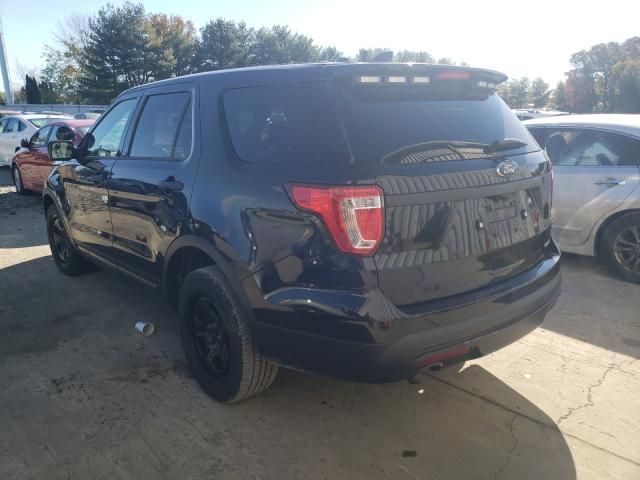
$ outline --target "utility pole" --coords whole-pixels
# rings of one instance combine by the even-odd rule
[[[2,73],[3,82],[4,86],[4,95],[5,101],[7,105],[13,104],[13,98],[9,78],[9,73],[7,63],[7,58],[5,48],[2,25],[1,18],[0,21],[0,69]]]

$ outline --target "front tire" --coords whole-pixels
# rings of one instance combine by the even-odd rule
[[[603,249],[602,254],[605,261],[617,275],[627,281],[631,282],[640,283],[640,214],[635,213],[625,215],[615,221],[605,230],[603,238]]]
[[[79,275],[93,270],[92,265],[82,258],[73,245],[67,234],[63,221],[56,207],[51,205],[46,212],[48,238],[52,256],[59,270],[66,275],[73,276]]]
[[[250,308],[242,303],[225,276],[218,267],[209,266],[194,271],[187,276],[180,291],[179,313],[180,317],[180,331],[184,353],[196,379],[205,392],[217,401],[229,403],[241,401],[267,389],[275,379],[278,367],[260,355],[256,348],[248,326],[248,320],[252,314]]]

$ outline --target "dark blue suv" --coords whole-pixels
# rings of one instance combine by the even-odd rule
[[[177,78],[132,88],[118,97],[77,147],[63,140],[49,143],[49,156],[60,163],[45,182],[44,203],[52,254],[61,272],[72,275],[86,272],[92,264],[116,270],[162,291],[178,311],[184,352],[199,384],[215,399],[229,402],[244,399],[270,386],[280,366],[367,382],[391,382],[476,358],[517,340],[540,324],[560,293],[559,253],[550,236],[552,177],[549,159],[494,90],[507,77],[489,70],[418,64],[354,64],[341,63],[278,66],[220,71]]]

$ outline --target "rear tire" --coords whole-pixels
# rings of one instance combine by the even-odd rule
[[[24,187],[19,169],[16,165],[12,165],[12,177],[14,185],[16,189],[16,193],[19,195],[24,195],[27,193]]]
[[[180,331],[184,353],[196,379],[205,392],[217,401],[229,403],[237,402],[255,395],[268,388],[274,381],[278,370],[277,366],[261,356],[257,350],[247,323],[252,314],[250,307],[242,303],[226,277],[218,267],[208,266],[192,272],[186,277],[180,291],[179,303]]]
[[[79,275],[94,270],[93,266],[80,256],[70,240],[61,217],[56,207],[52,205],[48,209],[46,213],[47,227],[47,233],[52,256],[59,270],[66,275],[71,276]]]
[[[615,274],[627,281],[631,282],[640,283],[640,213],[633,213],[625,215],[618,219],[608,226],[603,235],[603,247],[601,253],[603,258]]]

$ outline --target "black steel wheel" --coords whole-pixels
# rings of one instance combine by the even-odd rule
[[[253,313],[247,301],[243,299],[241,287],[234,283],[216,266],[207,266],[189,273],[182,284],[179,296],[180,331],[184,353],[195,378],[206,393],[216,400],[229,403],[244,400],[268,388],[273,382],[279,368],[260,354],[255,344],[249,328],[249,321]]]
[[[226,374],[229,370],[230,358],[229,340],[224,322],[222,318],[222,314],[210,297],[201,297],[196,302],[193,309],[192,318],[192,333],[194,343],[198,357],[207,371],[216,378]]]
[[[47,233],[52,256],[59,270],[66,275],[75,276],[92,270],[92,265],[83,259],[77,251],[69,238],[62,219],[56,207],[51,205],[46,212],[47,224]]]

